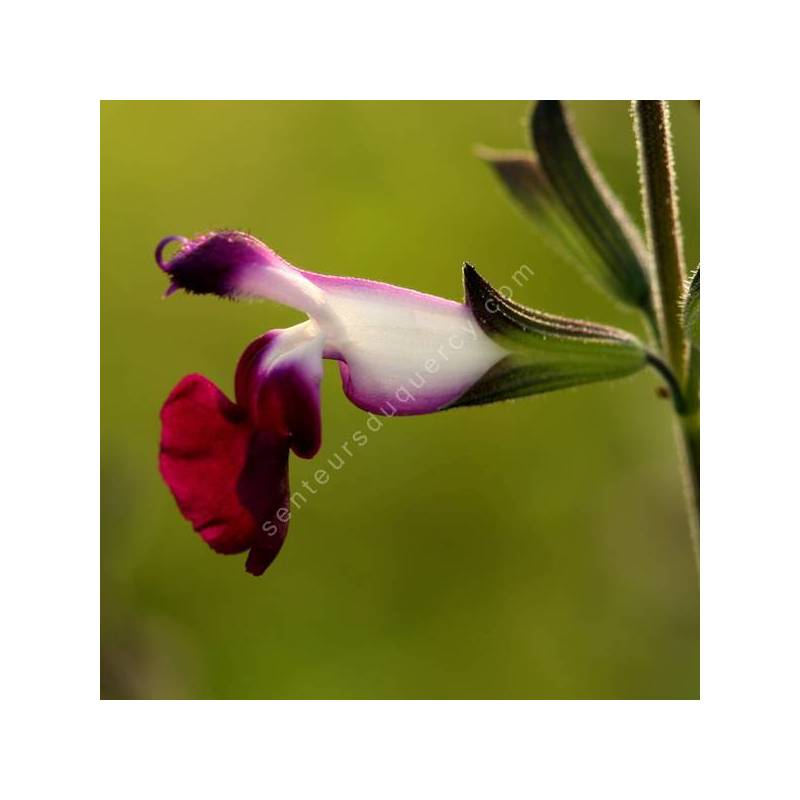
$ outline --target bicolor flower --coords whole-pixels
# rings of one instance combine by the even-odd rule
[[[156,260],[170,279],[167,295],[181,288],[190,293],[277,301],[303,312],[308,318],[296,326],[266,333],[246,347],[236,367],[234,401],[201,374],[186,375],[171,392],[162,409],[160,469],[184,517],[215,551],[228,554],[249,551],[245,569],[256,575],[263,573],[279,552],[287,532],[289,512],[288,460],[290,451],[303,458],[314,457],[321,445],[320,387],[323,357],[338,362],[345,395],[359,408],[378,415],[416,415],[507,399],[631,374],[646,364],[646,352],[635,337],[616,329],[535,312],[503,298],[467,264],[464,269],[465,301],[461,303],[374,281],[325,275],[296,268],[251,235],[223,230],[191,240],[170,236],[157,247]],[[177,240],[182,246],[169,261],[163,259],[165,246]]]

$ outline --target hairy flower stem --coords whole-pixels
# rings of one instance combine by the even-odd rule
[[[674,167],[668,106],[666,101],[633,101],[633,112],[639,162],[643,208],[648,244],[653,259],[660,302],[652,303],[659,313],[665,351],[674,372],[682,379],[684,375],[686,342],[681,319],[681,304],[685,288],[686,278]]]
[[[655,271],[653,307],[658,311],[661,337],[668,363],[681,386],[687,378],[687,342],[682,319],[682,303],[686,282],[686,275],[668,107],[667,101],[639,100],[632,103],[632,113],[638,153],[643,211],[648,243]],[[682,401],[682,407],[675,406],[679,416],[679,437],[685,489],[694,553],[699,565],[699,483],[700,461],[699,405],[692,396],[694,387],[689,387],[688,402]]]

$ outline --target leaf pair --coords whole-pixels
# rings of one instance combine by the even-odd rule
[[[596,283],[621,302],[638,309],[654,320],[651,297],[652,270],[646,246],[640,233],[603,178],[567,117],[560,101],[540,101],[534,108],[530,120],[530,133],[535,154],[517,151],[503,152],[480,148],[479,155],[492,165],[501,181],[537,227],[566,258],[589,274]]]

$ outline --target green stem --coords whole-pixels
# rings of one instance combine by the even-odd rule
[[[666,377],[672,376],[671,387],[678,414],[678,438],[693,550],[699,566],[699,508],[700,452],[699,401],[695,402],[696,395],[694,382],[687,365],[687,342],[682,319],[681,305],[685,289],[686,277],[671,137],[669,109],[666,101],[633,101],[632,110],[639,162],[644,220],[655,273],[652,291],[652,304],[658,317],[662,344],[672,370],[664,370],[665,365],[657,357],[649,356],[648,361]],[[686,393],[680,393],[680,386],[689,377]],[[691,366],[699,370],[699,361]]]
[[[674,372],[682,379],[685,371],[685,340],[681,317],[681,303],[685,287],[686,277],[670,129],[669,110],[666,101],[633,101],[633,114],[639,161],[644,218],[649,248],[653,258],[658,296],[653,298],[653,306],[659,318],[663,344]]]
[[[699,411],[680,417],[679,439],[683,442],[681,457],[683,466],[684,482],[684,489],[689,509],[689,515],[690,533],[696,562],[699,568],[699,522],[700,500],[700,416]]]
[[[696,510],[696,516],[699,517],[700,488],[700,401],[699,392],[700,370],[700,347],[690,346],[689,351],[689,360],[685,393],[687,409],[681,420],[682,435],[684,446],[685,457],[688,464],[688,474],[690,478],[690,485],[686,487]],[[698,549],[698,531],[696,527],[694,532],[696,552]],[[696,517],[692,522],[697,522]]]
[[[676,413],[683,416],[687,411],[687,404],[680,386],[679,382],[670,368],[658,355],[650,351],[646,351],[646,361],[658,371],[661,376],[665,379],[669,387]]]

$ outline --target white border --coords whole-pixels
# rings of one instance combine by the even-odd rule
[[[3,71],[8,81],[3,141],[5,213],[3,301],[6,495],[4,573],[6,725],[11,734],[4,780],[17,783],[12,797],[95,790],[125,798],[174,794],[214,797],[271,792],[281,797],[354,796],[500,796],[583,797],[603,790],[620,797],[786,796],[797,783],[790,761],[796,705],[798,533],[793,502],[797,478],[795,409],[797,254],[789,235],[796,226],[796,114],[788,81],[795,28],[767,1],[749,18],[684,2],[573,4],[556,13],[540,4],[309,4],[141,2],[135,6],[64,4],[18,10],[4,27]],[[704,428],[703,443],[703,702],[581,703],[102,703],[96,701],[98,650],[98,372],[98,98],[377,98],[496,97],[595,97],[632,96],[703,97]]]

